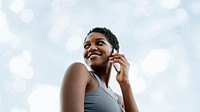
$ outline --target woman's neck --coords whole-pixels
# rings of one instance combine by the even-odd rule
[[[93,70],[93,72],[97,75],[98,75],[99,78],[104,82],[105,82],[106,86],[108,87],[109,82],[110,78],[111,71],[112,67],[111,65],[108,66],[104,68],[98,69]]]

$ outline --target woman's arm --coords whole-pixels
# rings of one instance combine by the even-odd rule
[[[78,63],[79,62],[75,63],[72,63],[74,64],[70,65],[66,72],[62,83],[61,92],[61,112],[84,112],[84,99],[86,87],[89,82],[89,73],[86,67],[82,63]]]
[[[138,109],[135,101],[134,98],[131,87],[130,83],[123,83],[125,84],[120,84],[121,90],[122,90],[123,98],[123,104],[126,111],[127,112],[138,112]]]
[[[116,78],[120,86],[123,96],[124,105],[125,109],[126,112],[138,112],[138,109],[135,101],[134,98],[131,87],[128,76],[129,66],[130,66],[126,58],[123,54],[114,53],[110,59],[111,63],[119,63],[120,65],[120,69],[121,71],[117,74]]]

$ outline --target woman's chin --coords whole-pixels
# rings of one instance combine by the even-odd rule
[[[98,63],[90,63],[89,65],[92,70],[93,68],[93,70],[101,68],[102,64]]]
[[[92,68],[97,68],[101,65],[97,64],[93,64],[95,63],[88,65]]]

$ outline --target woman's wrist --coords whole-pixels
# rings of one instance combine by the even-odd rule
[[[119,84],[121,87],[129,87],[130,86],[130,82],[127,78],[127,80],[120,81]]]

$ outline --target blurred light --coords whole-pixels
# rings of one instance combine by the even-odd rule
[[[59,0],[53,0],[51,3],[51,7],[54,12],[58,12],[62,10],[60,9],[64,8],[62,7],[63,3]]]
[[[115,13],[120,14],[126,14],[127,13],[130,6],[131,5],[125,2],[118,2],[120,3],[116,3],[114,7],[114,9]]]
[[[0,1],[0,9],[1,9],[3,5],[3,1],[1,0]]]
[[[141,0],[140,2],[140,0],[135,3],[136,5],[132,8],[134,8],[133,12],[133,16],[137,17],[142,16],[151,16],[153,11],[152,7],[148,1]]]
[[[144,78],[141,77],[139,67],[137,64],[130,61],[129,60],[130,65],[129,72],[129,79],[131,83],[131,85],[133,89],[134,93],[138,94],[143,92],[147,87],[146,80],[145,82]]]
[[[78,1],[79,0],[58,0],[61,1],[65,4],[66,7],[72,7],[76,5]]]
[[[20,41],[17,35],[12,33],[10,34],[11,38],[10,41],[10,45],[14,48],[16,48],[20,46]]]
[[[200,34],[199,30],[200,32],[200,22],[199,24],[195,24],[194,29],[191,33],[192,35],[192,39],[193,37],[192,42],[193,47],[191,48],[194,49],[193,53],[194,51],[194,55],[196,59],[200,59],[200,51],[199,53],[200,49],[200,45],[199,44],[200,40],[199,36]]]
[[[29,64],[31,63],[32,59],[32,57],[29,51],[23,51],[21,55],[20,56],[16,56],[11,59],[10,62],[9,66],[11,71],[13,74],[23,78],[29,79],[32,78],[33,74],[33,69]]]
[[[28,111],[24,109],[20,109],[16,107],[12,108],[10,112],[28,112]]]
[[[137,41],[146,41],[151,40],[158,37],[158,36],[160,37],[159,35],[163,34],[161,33],[171,28],[172,27],[173,27],[177,24],[174,21],[169,18],[166,18],[162,19],[158,18],[153,20],[148,23],[140,23],[139,26],[138,26],[134,28],[134,32],[133,34],[135,39],[137,39]]]
[[[33,18],[34,14],[33,16],[33,11],[29,9],[26,9],[22,11],[21,14],[21,20],[26,23],[31,22]]]
[[[66,2],[67,7],[71,7],[75,6],[78,2],[78,0],[65,0]]]
[[[14,90],[17,92],[21,92],[20,93],[25,91],[26,87],[26,84],[24,80],[20,79],[15,79],[15,81],[13,83]]]
[[[12,0],[11,5],[10,3],[10,8],[13,12],[17,13],[21,12],[24,8],[25,6],[25,4],[23,0]]]
[[[84,32],[83,31],[82,27],[78,24],[75,24],[70,27],[70,32],[76,32],[76,35],[80,35]]]
[[[200,14],[200,1],[198,0],[192,0],[190,3],[190,8],[191,8],[193,13],[198,14]]]
[[[30,64],[32,60],[32,56],[30,52],[28,51],[23,51],[21,56],[26,63],[29,64]]]
[[[66,38],[67,33],[71,33],[69,32],[67,32],[67,30],[70,25],[71,20],[70,18],[72,17],[68,16],[68,18],[66,15],[62,15],[64,16],[58,17],[58,18],[54,24],[53,25],[50,31],[49,32],[49,36],[52,41],[56,41],[60,39],[65,37]]]
[[[182,63],[186,60],[181,60],[180,65],[178,65],[179,67],[179,72],[177,80],[179,80],[177,82],[179,87],[184,89],[184,88],[188,87],[190,78],[189,76],[191,73],[190,72],[190,68],[189,64],[185,63]]]
[[[8,92],[8,93],[13,93],[13,80],[9,79],[9,80],[5,80],[5,82],[4,83],[2,83],[3,89],[2,90],[5,90],[6,92]],[[2,93],[3,94],[3,93]],[[3,98],[3,97],[2,98]],[[3,99],[2,99],[3,100]]]
[[[32,92],[28,97],[28,101],[30,105],[30,108],[29,112],[59,112],[59,107],[60,107],[59,103],[60,95],[59,91],[60,92],[59,88],[55,86],[45,85],[39,85],[36,89],[32,91]]]
[[[80,48],[82,48],[80,47],[84,44],[82,44],[82,40],[80,36],[74,35],[70,37],[69,37],[67,42],[66,45],[66,49],[68,52],[72,52],[78,50]]]
[[[85,25],[90,24],[94,22],[96,22],[94,21],[98,18],[95,16],[93,16],[93,14],[89,12],[84,12],[80,14],[79,18],[82,18],[78,20],[78,23],[85,24]]]
[[[177,8],[180,4],[181,1],[179,0],[157,0],[159,1],[161,6],[164,8],[169,9],[173,9]]]
[[[131,84],[135,93],[138,94],[143,92],[147,87],[147,85],[144,79],[140,77],[133,77],[135,78],[130,78],[131,82]]]
[[[152,39],[156,37],[156,36],[162,32],[163,28],[162,29],[163,24],[162,24],[157,21],[155,22],[150,23],[149,29],[148,27],[146,33],[144,33],[144,36],[147,38]]]
[[[188,12],[187,14],[186,10],[179,8],[180,9],[176,9],[175,14],[176,17],[180,20],[186,20],[188,17]]]
[[[160,72],[164,71],[168,66],[171,56],[170,52],[168,50],[164,49],[155,49],[151,51],[147,56],[142,63],[142,65],[141,66],[145,74],[145,75],[150,76],[154,76],[158,74]]]
[[[157,104],[162,103],[165,101],[165,97],[163,93],[164,92],[158,91],[156,92],[154,92],[151,97],[151,98],[154,103],[159,103]]]
[[[10,31],[6,16],[3,11],[0,10],[0,19],[1,17],[0,22],[0,44],[9,44],[14,48],[18,47],[20,44],[20,42],[18,36]]]
[[[138,72],[140,72],[138,64],[134,63],[130,61],[129,60],[130,65],[129,72],[131,75],[129,76],[133,77],[131,76],[135,77],[139,75],[140,73]]]
[[[1,93],[0,94],[0,108],[2,103]]]
[[[7,38],[6,37],[6,32],[8,32],[8,26],[7,19],[5,14],[1,9],[0,11],[0,19],[1,17],[0,22],[0,44],[3,44],[8,43],[9,39]]]
[[[78,0],[53,0],[51,3],[51,7],[54,12],[59,12],[64,9],[67,8],[75,6],[77,4]]]

